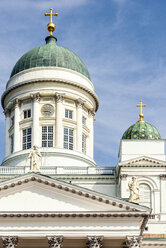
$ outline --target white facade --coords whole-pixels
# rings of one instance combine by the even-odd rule
[[[0,235],[2,239],[1,246],[8,248],[7,244],[20,247],[49,247],[62,247],[62,240],[65,247],[77,247],[100,248],[103,244],[103,248],[130,247],[128,248],[141,247],[141,240],[143,236],[142,247],[166,247],[166,171],[165,140],[121,140],[119,154],[119,163],[114,167],[103,167],[97,166],[93,158],[94,122],[94,115],[98,108],[98,99],[95,93],[93,84],[90,80],[81,74],[69,69],[57,67],[36,67],[17,73],[7,82],[7,86],[2,98],[2,103],[6,118],[5,143],[5,157],[0,168]],[[33,146],[37,146],[41,155],[40,172],[30,172],[30,162],[28,157]],[[140,205],[128,201],[130,195],[129,186],[132,177],[136,177],[140,191]]]

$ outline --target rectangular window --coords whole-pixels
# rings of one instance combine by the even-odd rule
[[[23,143],[22,141],[23,145],[23,150],[31,148],[32,133],[32,129],[31,128],[27,128],[22,130],[23,132]]]
[[[25,119],[32,117],[31,116],[31,109],[29,109],[24,111],[23,110],[24,118]]]
[[[42,126],[42,147],[53,147],[53,126]]]
[[[86,119],[83,115],[82,120],[82,124],[85,125],[86,125]]]
[[[84,134],[82,134],[82,152],[85,153],[86,153],[86,135]]]
[[[65,110],[65,118],[67,118],[72,119],[73,117],[73,111],[66,109]]]
[[[73,150],[73,129],[69,128],[64,128],[64,148],[66,149]]]
[[[11,119],[11,127],[15,126],[14,125],[14,116],[12,116]]]
[[[11,153],[13,153],[14,145],[14,135],[12,134],[10,138],[11,138]]]

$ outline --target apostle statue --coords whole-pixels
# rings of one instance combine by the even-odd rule
[[[30,152],[30,153],[28,157],[30,160],[30,171],[33,172],[31,171],[35,172],[39,172],[40,168],[40,164],[41,156],[40,151],[39,153],[38,148],[37,146],[33,146],[33,148]]]
[[[130,184],[128,185],[130,190],[130,194],[129,201],[132,202],[138,203],[140,199],[139,194],[139,187],[137,182],[136,177],[133,176],[132,179],[132,181],[128,183]]]

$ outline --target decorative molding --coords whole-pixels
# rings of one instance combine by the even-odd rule
[[[4,113],[6,118],[9,117],[10,113],[10,109],[6,108],[3,112]]]
[[[134,167],[132,166],[137,167],[166,167],[166,162],[164,161],[159,160],[144,156],[145,157],[140,157],[138,158],[125,161],[121,162],[118,163],[117,166],[122,167]],[[147,162],[150,164],[145,163]],[[141,163],[138,162],[143,162]]]
[[[56,93],[55,96],[56,103],[57,102],[61,102],[62,103],[64,99],[64,96],[65,94]]]
[[[149,211],[145,208],[141,206],[135,206],[135,204],[124,202],[123,200],[114,198],[109,196],[106,196],[101,193],[98,193],[88,189],[82,189],[77,186],[69,184],[65,182],[59,182],[58,180],[50,178],[47,176],[40,175],[35,173],[34,173],[29,174],[24,176],[21,176],[18,178],[13,179],[12,182],[10,181],[0,183],[0,191],[7,190],[14,187],[18,187],[21,185],[26,184],[32,181],[32,182],[41,183],[48,186],[56,188],[63,191],[68,191],[71,193],[81,195],[82,197],[91,199],[98,202],[102,201],[103,203],[108,204],[113,206],[117,205],[116,206],[121,209],[126,209],[128,206],[128,210],[133,212],[133,213],[138,210],[137,215],[141,214],[142,215],[149,216],[150,212],[150,209]]]
[[[101,248],[102,246],[103,236],[90,236],[86,237],[88,238],[87,244],[86,242],[88,248]]]
[[[21,102],[20,101],[17,97],[13,102],[14,108],[15,108],[19,107]]]
[[[95,117],[93,116],[95,116],[95,112],[94,109],[89,110],[91,109],[89,109],[88,112],[89,116]]]
[[[80,98],[78,98],[75,102],[77,107],[79,107],[83,108],[83,107],[85,103],[85,101]]]
[[[49,248],[61,248],[64,246],[62,244],[63,240],[63,236],[49,236],[51,237],[47,237],[49,246]]]
[[[139,248],[141,244],[142,240],[142,237],[140,236],[127,236],[126,239],[126,244],[128,248]]]
[[[166,180],[166,174],[161,174],[160,176],[160,180]]]
[[[2,237],[3,248],[15,248],[17,246],[18,242],[18,237],[14,236],[4,236],[6,237]]]
[[[48,213],[42,212],[32,212],[34,213],[26,212],[28,213],[22,212],[24,213],[19,212],[15,212],[9,213],[11,212],[7,212],[0,214],[1,219],[2,218],[31,218],[35,217],[40,218],[67,218],[71,217],[71,218],[75,217],[80,218],[84,217],[85,218],[126,218],[135,218],[146,217],[146,213],[137,213],[133,211],[133,213],[131,212],[118,212],[120,211],[109,213],[107,211],[95,212],[90,211],[86,212],[65,212],[59,211],[61,212],[46,212]],[[80,194],[81,196],[81,191]]]
[[[121,180],[126,180],[128,175],[129,174],[121,174],[120,177]]]
[[[34,94],[31,94],[31,99],[32,97],[33,101],[35,101],[39,102],[40,100],[40,93],[38,92]]]

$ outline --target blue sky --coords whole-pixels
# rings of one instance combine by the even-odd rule
[[[118,160],[118,152],[120,139],[125,130],[138,119],[139,110],[135,107],[141,98],[147,106],[144,110],[145,120],[157,127],[163,139],[166,139],[166,29],[166,0],[104,0],[102,1],[96,0],[7,0],[0,0],[0,31],[1,35],[0,46],[1,59],[0,62],[0,95],[4,90],[12,69],[17,60],[26,52],[34,47],[41,45],[45,43],[45,38],[48,34],[46,26],[50,19],[43,14],[49,11],[50,6],[55,11],[59,13],[59,17],[53,17],[57,27],[54,34],[58,39],[58,45],[64,46],[75,52],[84,62],[87,66],[100,101],[100,106],[95,118],[95,159],[98,165],[103,166],[114,166]],[[5,123],[2,107],[0,113],[0,160],[2,160],[4,155]]]

